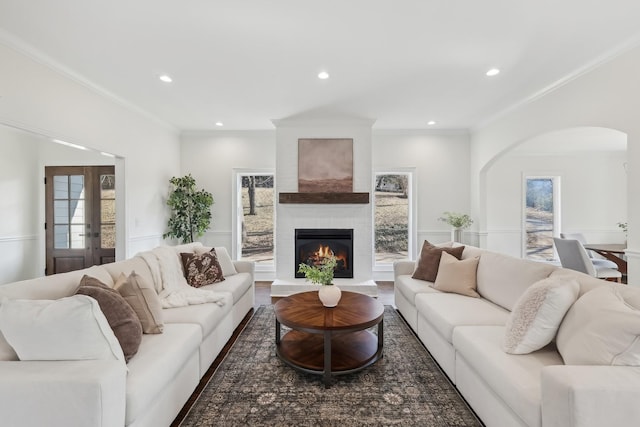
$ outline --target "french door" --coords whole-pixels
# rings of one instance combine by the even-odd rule
[[[103,264],[115,261],[115,175],[114,166],[56,166],[54,167],[45,167],[46,228],[46,274],[48,275],[82,269],[90,266]]]

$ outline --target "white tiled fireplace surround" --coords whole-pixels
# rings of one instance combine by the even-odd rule
[[[345,228],[354,230],[353,254],[354,274],[353,279],[335,279],[336,284],[350,288],[354,285],[364,283],[372,284],[372,268],[373,264],[372,243],[373,218],[372,211],[373,193],[368,204],[280,204],[276,198],[276,282],[304,284],[306,279],[295,279],[294,250],[295,228]],[[276,184],[278,192],[298,192],[298,138],[353,138],[354,162],[353,174],[354,192],[372,192],[372,129],[373,121],[359,119],[329,120],[315,120],[286,119],[274,121],[276,132]]]

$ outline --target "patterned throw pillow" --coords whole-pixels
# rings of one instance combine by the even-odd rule
[[[187,283],[192,286],[198,288],[207,285],[220,282],[225,280],[222,271],[215,249],[202,254],[188,253],[181,253],[181,256]]]

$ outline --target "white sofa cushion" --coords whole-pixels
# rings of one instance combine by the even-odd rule
[[[125,424],[129,425],[151,408],[159,397],[171,384],[187,362],[198,350],[202,337],[200,326],[193,324],[165,324],[165,328],[162,334],[145,334],[137,355],[130,360],[126,391],[126,415]]]
[[[511,311],[518,299],[530,285],[549,276],[556,267],[548,264],[530,261],[488,251],[482,251],[477,271],[478,293],[483,297],[498,305]]]
[[[504,333],[504,326],[465,326],[456,328],[453,334],[453,344],[456,349],[457,357],[462,357],[467,364],[471,366],[476,375],[481,378],[502,401],[529,426],[541,426],[541,383],[540,378],[543,367],[554,365],[561,365],[562,361],[553,343],[534,353],[523,355],[511,355],[504,352],[502,348],[502,344]]]
[[[226,277],[224,281],[200,287],[199,289],[208,290],[219,292],[227,292],[233,294],[233,302],[234,304],[239,301],[242,297],[251,287],[253,283],[253,276],[248,273],[237,273],[237,274]]]
[[[232,309],[232,294],[224,292],[224,303],[223,307],[213,303],[200,304],[173,308],[163,309],[163,315],[165,324],[176,323],[189,323],[196,324],[200,326],[203,337],[207,337],[220,324],[222,320]]]
[[[557,338],[558,348],[566,364],[573,365],[613,365],[640,366],[640,289],[622,285],[611,285],[598,288],[586,293],[576,301],[567,314],[560,327]]]
[[[427,282],[422,280],[412,278],[411,275],[403,275],[395,277],[394,287],[409,301],[415,306],[415,296],[421,293],[441,293],[430,286],[431,282]]]
[[[420,316],[424,317],[447,341],[451,343],[454,328],[458,326],[473,325],[505,325],[509,314],[506,310],[484,299],[474,298],[452,293],[431,293],[416,295],[416,307]]]
[[[4,298],[0,304],[0,329],[8,342],[21,360],[120,360],[124,363],[125,358],[119,343],[95,299],[82,295],[76,295],[56,300],[11,300]]]
[[[15,361],[19,360],[17,355],[13,349],[6,340],[3,335],[0,328],[0,361]]]
[[[525,354],[539,349],[550,343],[555,336],[562,320],[568,310],[577,299],[580,287],[576,280],[559,277],[549,277],[531,285],[519,299],[510,315],[506,325],[504,344],[503,348],[507,353],[516,354]]]

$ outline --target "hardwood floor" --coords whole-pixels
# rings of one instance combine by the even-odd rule
[[[190,409],[198,398],[218,367],[222,362],[233,345],[253,315],[253,310],[251,310],[236,329],[230,339],[219,354],[203,377],[191,396],[173,422],[170,427],[178,427],[185,417]],[[255,284],[255,303],[254,308],[264,305],[272,304],[280,298],[271,298],[270,293],[271,281],[257,281]],[[378,289],[378,300],[384,305],[394,305],[394,289],[392,281],[377,281]]]

